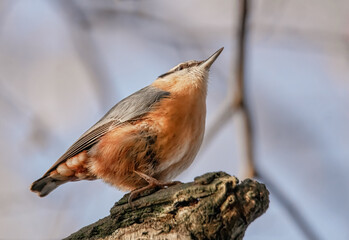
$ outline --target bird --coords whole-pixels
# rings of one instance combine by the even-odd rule
[[[105,182],[123,191],[130,191],[129,204],[145,190],[159,188],[165,188],[178,183],[172,180],[191,165],[199,150],[204,137],[206,113],[206,101],[209,71],[211,66],[224,49],[222,47],[204,61],[191,60],[179,64],[157,78],[154,82],[125,98],[113,107],[94,125],[85,132],[47,171],[42,177],[32,183],[30,190],[42,197],[46,196],[57,187],[65,183],[83,180],[92,180],[101,179]]]

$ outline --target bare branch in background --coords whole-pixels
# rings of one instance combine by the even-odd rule
[[[274,195],[280,202],[303,233],[309,240],[319,239],[300,212],[280,190],[273,182],[268,180],[265,175],[257,171],[255,163],[252,121],[250,109],[246,101],[247,94],[245,84],[246,84],[245,75],[246,50],[247,34],[247,25],[249,9],[249,1],[247,0],[240,1],[239,18],[239,23],[236,65],[233,65],[236,75],[231,79],[229,91],[235,92],[232,94],[228,93],[226,99],[218,112],[217,116],[208,130],[205,138],[204,147],[206,147],[210,143],[217,132],[230,118],[233,114],[238,112],[241,113],[243,126],[242,136],[239,138],[244,140],[243,144],[245,153],[244,156],[245,169],[243,176],[246,177],[254,177],[258,176],[262,181],[264,181]]]
[[[229,81],[230,85],[226,99],[220,108],[213,122],[209,127],[206,134],[203,148],[205,149],[220,129],[230,118],[235,113],[240,112],[241,114],[243,125],[243,136],[239,139],[244,139],[243,149],[245,158],[244,161],[244,170],[243,177],[249,178],[257,176],[256,175],[253,150],[252,126],[250,112],[249,108],[246,102],[245,75],[245,67],[246,45],[245,47],[246,40],[248,9],[248,1],[241,1],[240,7],[239,26],[237,37],[238,35],[237,52],[236,61],[233,61],[232,69],[236,70],[231,74],[231,78]],[[231,94],[232,91],[235,94]]]
[[[253,133],[251,115],[249,107],[246,100],[247,95],[245,85],[246,84],[245,77],[245,72],[247,32],[247,27],[249,0],[245,0],[240,2],[240,24],[238,43],[238,54],[236,69],[236,77],[237,85],[235,89],[236,92],[235,97],[235,101],[241,113],[243,125],[243,135],[244,135],[241,139],[245,140],[244,144],[245,146],[244,153],[245,151],[245,170],[242,176],[249,177],[255,177],[256,173],[254,155],[253,136],[252,138]]]
[[[66,1],[58,0],[53,3],[59,7],[62,14],[65,17],[67,26],[70,31],[73,43],[80,58],[86,70],[90,74],[93,87],[97,93],[98,98],[102,107],[110,106],[110,104],[115,102],[115,92],[111,86],[113,85],[103,60],[100,52],[92,34],[92,24],[88,17],[87,12],[86,14],[75,1]]]

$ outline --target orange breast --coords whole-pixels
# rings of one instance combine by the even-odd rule
[[[119,188],[130,190],[146,185],[146,182],[133,172],[135,170],[142,172],[159,180],[167,180],[171,179],[189,166],[197,154],[203,138],[206,112],[205,101],[205,97],[193,95],[171,94],[170,98],[163,99],[153,108],[155,109],[141,119],[133,122],[123,124],[114,129],[104,136],[97,145],[90,150],[90,161],[89,169],[91,173],[111,184]]]
[[[205,118],[206,112],[205,99],[201,99],[195,95],[190,95],[192,96],[178,94],[169,99],[164,100],[161,105],[161,110],[150,113],[149,118],[158,120],[157,124],[161,130],[159,133],[159,138],[162,141],[158,143],[162,150],[159,155],[163,160],[156,173],[156,177],[159,179],[169,180],[176,176],[191,164],[197,153],[202,142],[205,125]]]

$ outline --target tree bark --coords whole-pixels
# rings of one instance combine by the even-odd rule
[[[250,179],[246,179],[240,183],[238,179],[223,172],[206,173],[196,178],[193,182],[177,185],[157,191],[146,192],[143,196],[133,202],[133,209],[127,202],[129,194],[127,194],[111,208],[110,215],[82,229],[65,239],[101,239],[105,240],[124,239],[242,239],[249,224],[267,210],[269,203],[269,193],[265,185]]]

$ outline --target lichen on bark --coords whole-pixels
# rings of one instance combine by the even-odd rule
[[[110,215],[82,229],[66,238],[71,240],[76,239],[101,239],[105,240],[124,239],[242,239],[249,224],[267,210],[269,203],[269,192],[264,185],[248,178],[240,183],[238,179],[223,172],[206,173],[196,178],[193,182],[177,185],[157,191],[145,192],[141,197],[133,202],[133,208],[127,203],[128,193],[114,205],[110,211]]]

